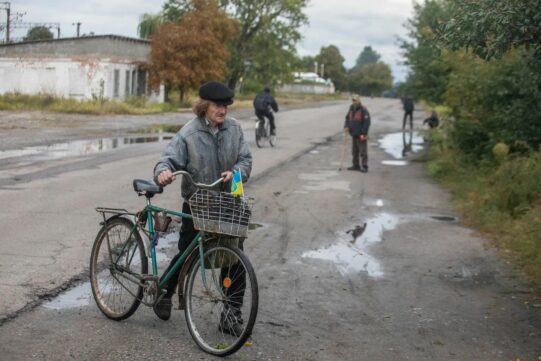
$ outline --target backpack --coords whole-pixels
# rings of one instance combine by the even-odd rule
[[[263,111],[261,112],[267,111],[268,107],[268,105],[266,99],[265,94],[261,93],[259,95],[258,93],[253,102],[254,109],[257,111]]]

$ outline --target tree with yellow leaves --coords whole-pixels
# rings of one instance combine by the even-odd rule
[[[152,36],[151,62],[149,68],[149,84],[151,88],[156,89],[162,84],[171,89],[178,89],[180,93],[180,101],[183,102],[186,91],[197,88],[204,82],[210,80],[220,80],[225,78],[227,71],[227,65],[229,54],[225,45],[226,41],[236,37],[238,29],[238,22],[228,17],[226,13],[219,9],[215,1],[211,0],[191,0],[192,7],[182,16],[178,22],[161,25]]]

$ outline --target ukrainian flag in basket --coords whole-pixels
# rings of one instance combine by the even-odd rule
[[[233,174],[231,185],[231,194],[235,196],[244,196],[243,189],[241,170],[235,170]]]

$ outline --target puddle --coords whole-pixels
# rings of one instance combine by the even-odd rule
[[[174,124],[155,124],[148,127],[130,132],[131,133],[177,133],[182,127],[182,125]]]
[[[385,165],[399,166],[403,166],[408,165],[408,161],[402,160],[383,160],[381,163]]]
[[[408,153],[414,153],[419,151],[423,149],[423,144],[424,142],[422,136],[416,131],[411,132],[407,131],[405,132],[395,133],[391,133],[386,135],[378,140],[379,146],[382,148],[395,159],[401,159],[406,157]]]
[[[172,134],[162,134],[164,135],[131,137],[106,138],[91,140],[79,140],[59,143],[55,143],[48,145],[27,147],[22,149],[6,150],[0,152],[0,159],[4,159],[20,157],[31,157],[34,161],[58,159],[67,157],[80,156],[106,152],[114,149],[121,148],[136,144],[158,142],[172,139]]]
[[[318,191],[335,190],[350,191],[350,182],[341,179],[335,180],[331,178],[338,177],[339,173],[338,171],[324,170],[320,170],[315,173],[302,173],[297,176],[302,181],[302,186],[304,190],[309,191]]]
[[[317,150],[312,150],[308,153],[311,154],[318,154],[321,153]]]
[[[366,221],[366,227],[363,233],[359,236],[353,239],[352,233],[353,229],[344,231],[338,233],[339,241],[327,248],[306,252],[300,257],[320,259],[334,262],[342,276],[351,273],[365,272],[372,277],[382,277],[384,273],[379,260],[367,253],[367,249],[373,244],[381,242],[385,231],[394,229],[402,220],[398,216],[387,213],[382,213]]]
[[[90,282],[86,282],[60,294],[51,300],[42,304],[44,308],[52,310],[60,310],[84,307],[94,303],[91,289]],[[158,244],[156,248],[156,253],[159,270],[163,271],[172,257],[168,256],[167,251],[174,247],[177,251],[176,245],[178,241],[178,232],[176,230],[165,235],[158,239]],[[149,257],[149,269],[151,269],[151,263]]]

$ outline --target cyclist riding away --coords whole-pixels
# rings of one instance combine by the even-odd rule
[[[263,92],[258,93],[254,99],[253,103],[255,114],[262,124],[264,124],[264,117],[268,118],[270,123],[270,127],[271,135],[275,135],[275,125],[273,112],[271,111],[278,112],[278,105],[276,101],[271,94],[270,89],[271,88],[265,87]]]
[[[195,182],[202,183],[213,183],[217,178],[224,177],[223,185],[227,190],[234,171],[240,170],[244,182],[248,180],[252,166],[252,158],[250,150],[244,139],[241,127],[235,119],[227,116],[227,109],[233,102],[234,93],[226,86],[219,82],[211,81],[202,85],[199,90],[199,100],[194,104],[193,109],[196,117],[182,127],[166,148],[154,169],[155,180],[160,186],[166,186],[176,179],[172,172],[184,170],[190,174]],[[240,309],[242,304],[245,286],[244,275],[228,288],[228,293],[238,295],[231,297],[230,305],[225,305],[218,327],[222,332],[239,335],[243,321]],[[154,308],[155,313],[161,320],[168,320],[171,314],[172,300],[178,281],[180,270],[169,281],[166,294]],[[178,245],[179,252],[173,259],[164,274],[165,275],[191,242],[197,233],[191,219],[183,218]],[[187,201],[196,190],[194,185],[182,179],[181,192],[183,199],[182,212],[190,214],[190,208]],[[242,238],[239,243],[239,249],[243,249]],[[231,265],[231,270],[239,265]]]

